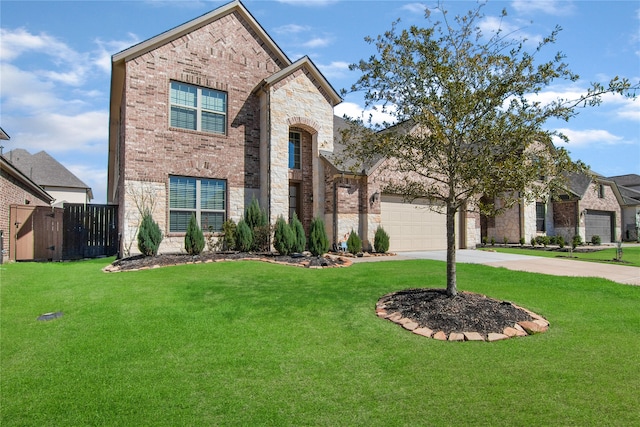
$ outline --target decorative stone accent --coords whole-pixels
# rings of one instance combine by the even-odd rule
[[[442,331],[439,331],[433,335],[433,338],[437,340],[444,341],[448,340],[447,339],[447,335]]]
[[[453,332],[449,335],[448,340],[449,341],[465,341],[465,335],[461,333],[457,333]]]
[[[483,341],[485,340],[483,336],[479,333],[477,332],[463,332],[464,336],[467,341]]]
[[[428,328],[422,327],[421,327],[413,330],[412,332],[418,335],[420,335],[429,338],[433,335],[434,331]]]
[[[510,338],[506,335],[498,333],[489,333],[487,339],[488,342],[492,342],[502,340],[504,340]]]
[[[542,326],[534,321],[522,321],[517,323],[530,335],[545,332],[549,329],[546,327]]]
[[[402,324],[402,326],[406,329],[410,331],[412,331],[418,328],[419,327],[418,323],[411,321],[409,321]]]

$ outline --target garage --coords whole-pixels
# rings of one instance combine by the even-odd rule
[[[390,246],[389,250],[393,252],[404,251],[433,250],[446,250],[446,216],[431,209],[432,203],[426,200],[417,200],[412,203],[404,202],[402,196],[384,195],[381,198],[381,218],[383,227],[390,237]]]
[[[586,236],[586,242],[590,242],[593,235],[599,235],[602,243],[609,243],[613,242],[614,213],[609,211],[600,211],[588,210],[585,216]]]

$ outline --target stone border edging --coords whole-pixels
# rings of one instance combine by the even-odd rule
[[[162,265],[158,264],[151,266],[146,266],[134,269],[121,270],[118,266],[114,266],[110,263],[101,270],[106,273],[129,272],[147,270],[165,267],[169,267],[181,265],[185,265],[211,263],[223,262],[244,261],[257,261],[289,266],[313,269],[338,268],[349,267],[354,263],[349,258],[342,256],[333,256],[325,255],[325,256],[340,260],[343,264],[327,266],[310,266],[308,261],[304,261],[299,263],[291,263],[269,259],[267,258],[250,257],[234,259],[210,259],[203,261],[190,261],[182,263],[168,264]]]
[[[525,308],[512,304],[515,307],[529,314],[534,320],[530,321],[521,321],[514,324],[513,327],[507,327],[501,332],[490,333],[485,337],[484,335],[474,331],[458,332],[452,332],[448,335],[443,331],[435,331],[425,326],[421,327],[418,323],[410,319],[402,317],[400,312],[387,313],[385,305],[379,301],[393,293],[382,296],[376,305],[376,315],[380,318],[386,319],[417,335],[442,341],[454,341],[458,342],[467,341],[484,341],[491,342],[503,340],[516,337],[522,337],[546,332],[550,325],[549,321],[537,314]]]

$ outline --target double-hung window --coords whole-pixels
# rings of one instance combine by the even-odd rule
[[[222,134],[226,134],[227,108],[227,94],[220,91],[204,88],[184,83],[172,81],[170,91],[170,126],[180,128],[212,133]]]
[[[171,176],[169,190],[170,207],[169,232],[186,232],[189,221],[192,215],[196,215],[196,220],[203,231],[222,231],[222,225],[226,217],[226,181],[222,180],[193,178],[189,177]]]
[[[289,169],[301,169],[301,134],[298,132],[289,132]]]

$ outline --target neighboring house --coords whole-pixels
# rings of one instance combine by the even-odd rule
[[[63,206],[64,203],[73,203],[88,204],[93,197],[92,190],[82,181],[65,167],[43,150],[33,155],[23,149],[14,149],[4,155],[14,166],[49,193],[54,199],[54,206]]]
[[[377,164],[362,173],[355,174],[336,164],[334,153],[341,151],[338,131],[343,122],[334,116],[333,109],[342,99],[307,56],[292,63],[239,0],[233,2],[116,54],[112,58],[107,203],[119,205],[120,229],[124,253],[135,250],[135,238],[143,211],[149,210],[165,235],[160,251],[181,251],[189,218],[195,214],[202,229],[220,231],[225,220],[239,221],[254,196],[267,212],[272,224],[280,215],[288,219],[295,211],[307,231],[313,217],[323,217],[331,243],[339,243],[352,229],[359,234],[366,249],[371,246],[376,227],[381,224],[390,235],[391,250],[446,249],[444,216],[427,209],[429,202],[403,203],[401,197],[381,193],[381,170]],[[479,222],[462,215],[459,229],[463,230],[460,247],[475,246],[479,239]]]
[[[594,235],[600,236],[602,243],[611,243],[620,239],[623,198],[615,182],[600,176],[591,176],[584,174],[570,174],[567,178],[567,190],[556,200],[541,200],[531,203],[519,203],[499,216],[482,219],[481,233],[490,241],[492,237],[498,242],[502,242],[505,236],[510,243],[517,243],[522,237],[526,243],[538,236],[562,236],[568,244],[578,234],[587,244]]]
[[[10,239],[10,234],[15,227],[11,222],[10,213],[11,205],[50,206],[54,199],[36,183],[16,167],[2,154],[0,157],[0,230],[3,236],[3,244],[1,249],[8,255]],[[0,128],[0,140],[8,140],[10,139],[6,132]]]
[[[634,174],[629,174],[625,175],[617,176],[606,178],[616,183],[622,196],[623,201],[622,208],[622,239],[626,241],[640,241],[640,175]]]

